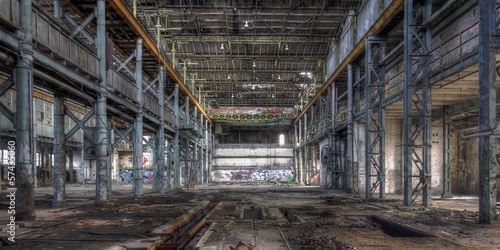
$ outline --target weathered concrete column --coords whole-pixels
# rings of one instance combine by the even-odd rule
[[[142,71],[142,38],[138,38],[136,42],[136,59],[135,78],[137,90],[137,94],[138,112],[135,123],[135,136],[133,152],[133,187],[134,197],[138,198],[142,197],[143,193],[143,176],[142,172],[143,166],[143,94]]]
[[[33,96],[33,56],[32,33],[32,0],[21,0],[19,3],[19,17],[20,25],[24,32],[24,35],[18,57],[17,67],[17,99],[16,126],[16,141],[9,142],[12,146],[16,156],[16,164],[15,169],[16,177],[15,181],[16,189],[16,211],[15,216],[18,221],[36,221],[35,209],[34,188],[33,153],[35,153],[33,142],[33,104],[32,100]]]
[[[99,62],[99,91],[97,99],[96,112],[96,124],[97,122],[96,137],[96,192],[95,201],[96,205],[105,205],[108,201],[107,179],[108,179],[107,173],[108,157],[108,145],[107,116],[107,106],[106,101],[107,97],[106,68],[106,41],[105,18],[105,0],[97,0],[97,37],[96,39],[97,55]]]
[[[64,207],[66,202],[65,197],[65,184],[66,176],[65,172],[66,168],[66,154],[65,149],[66,143],[64,129],[64,117],[65,113],[64,98],[58,94],[54,94],[54,143],[53,147],[54,155],[54,167],[53,190],[53,194],[52,207]]]

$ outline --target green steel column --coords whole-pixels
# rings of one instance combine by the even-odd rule
[[[97,37],[96,39],[97,55],[99,62],[99,90],[96,108],[96,120],[97,126],[96,135],[96,196],[95,201],[96,205],[103,205],[108,202],[107,189],[107,180],[109,177],[107,176],[108,154],[108,144],[107,115],[107,103],[106,105],[107,95],[106,46],[105,7],[105,0],[97,0]]]

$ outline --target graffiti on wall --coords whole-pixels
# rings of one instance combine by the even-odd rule
[[[120,173],[121,181],[127,183],[131,183],[133,180],[133,170],[121,170]],[[154,175],[154,172],[151,170],[144,170],[142,171],[143,177],[143,182],[146,183],[152,183]],[[167,177],[166,173],[165,171],[163,178],[166,182]]]
[[[246,181],[252,181],[256,182],[265,181],[271,181],[292,182],[294,178],[292,170],[217,170],[212,172],[212,180],[216,182]]]

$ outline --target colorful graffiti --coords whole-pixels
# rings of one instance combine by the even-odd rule
[[[290,170],[217,170],[212,172],[212,180],[216,182],[248,181],[259,182],[266,181],[271,181],[292,182],[294,179],[293,172]]]
[[[121,170],[119,175],[121,179],[121,181],[127,183],[131,183],[133,180],[133,170]],[[154,172],[151,170],[143,170],[142,175],[143,173],[143,182],[146,183],[152,183],[154,175]],[[165,181],[167,178],[167,176],[165,172],[163,178]]]

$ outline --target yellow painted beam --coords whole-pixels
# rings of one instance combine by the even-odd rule
[[[306,106],[302,112],[295,118],[292,124],[296,124],[298,121],[318,99],[328,88],[332,83],[336,79],[337,79],[346,66],[360,54],[364,49],[367,36],[380,33],[395,16],[403,9],[404,5],[404,0],[394,0],[382,14],[353,49],[349,54],[337,68],[334,72]]]
[[[144,46],[165,66],[168,73],[175,82],[178,83],[180,88],[184,92],[203,115],[207,119],[209,123],[213,125],[212,121],[208,115],[195,96],[194,96],[170,63],[159,51],[156,44],[133,15],[133,14],[121,0],[106,0],[110,5],[117,13],[134,33],[135,35],[144,39]]]

